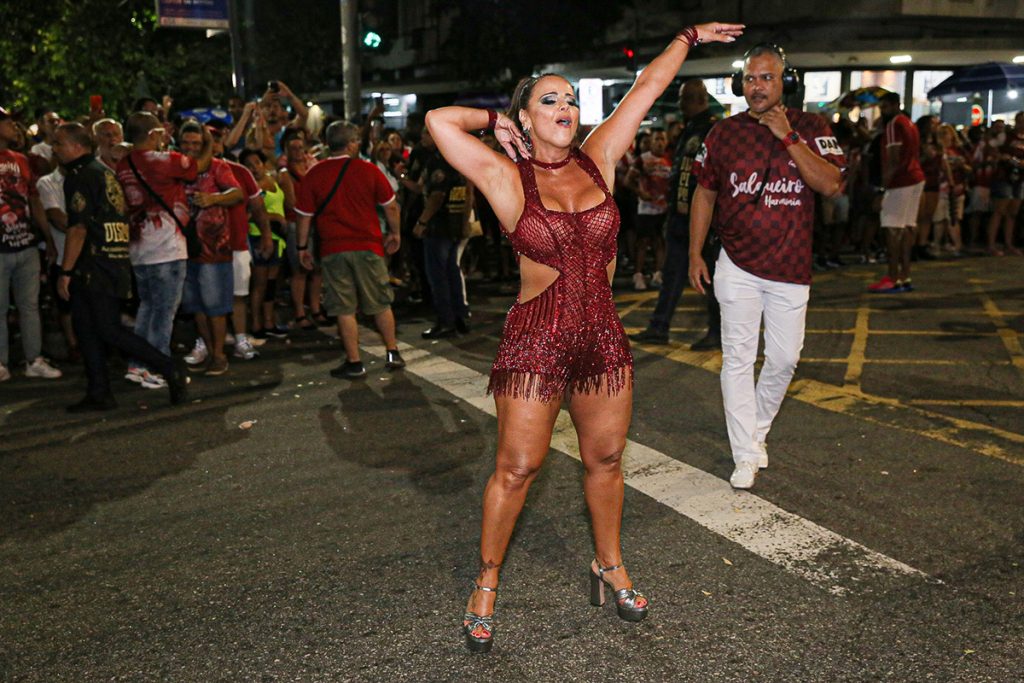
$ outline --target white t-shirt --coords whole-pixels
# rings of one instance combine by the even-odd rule
[[[48,161],[51,161],[53,156],[52,146],[48,143],[44,142],[39,142],[31,147],[30,154],[44,158]]]
[[[44,210],[57,209],[66,214],[66,209],[64,193],[64,176],[58,169],[40,178],[37,183],[37,188],[42,206]],[[58,265],[63,262],[66,234],[58,229],[53,228],[51,232],[57,251],[57,261]]]

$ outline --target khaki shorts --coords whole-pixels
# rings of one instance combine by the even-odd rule
[[[324,293],[324,305],[329,316],[354,315],[358,309],[367,315],[375,315],[383,312],[389,308],[394,297],[389,281],[389,275],[384,258],[370,251],[349,251],[324,256],[321,261]]]

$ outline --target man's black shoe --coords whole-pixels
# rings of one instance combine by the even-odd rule
[[[721,343],[720,334],[709,332],[703,338],[691,345],[690,349],[694,351],[703,351],[721,349]]]
[[[667,333],[658,331],[651,328],[648,328],[640,332],[629,336],[631,339],[638,342],[652,344],[668,344],[669,339]]]
[[[406,364],[400,353],[397,349],[392,350],[387,350],[385,368],[389,370],[394,370],[404,368]]]
[[[366,376],[366,369],[361,361],[346,361],[343,364],[331,370],[330,375],[335,378],[356,379]]]
[[[176,359],[174,363],[173,370],[165,375],[166,380],[170,395],[170,404],[177,405],[186,401],[188,397],[187,387],[190,380],[188,376],[184,363],[181,359]]]
[[[101,398],[96,398],[88,395],[80,401],[66,407],[67,412],[72,413],[78,413],[98,411],[106,411],[116,409],[117,404],[113,396],[109,394]]]
[[[459,334],[468,334],[470,331],[470,326],[467,319],[460,318],[456,318],[455,323],[455,328]]]
[[[446,326],[436,325],[421,332],[421,337],[424,339],[437,339],[453,337],[457,334],[456,328]]]

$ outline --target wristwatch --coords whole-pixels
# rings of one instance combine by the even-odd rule
[[[299,251],[304,251],[308,249],[308,244],[306,245],[296,245],[296,250]]]
[[[786,149],[793,145],[802,142],[801,136],[794,130],[793,130],[782,139],[783,144]]]
[[[62,276],[66,276],[69,277],[73,276],[74,272],[73,270],[67,270],[61,269],[60,273]]]

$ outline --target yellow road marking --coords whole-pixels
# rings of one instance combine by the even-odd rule
[[[1013,364],[1024,378],[1024,348],[1022,348],[1018,333],[1007,325],[1004,319],[1005,314],[998,307],[988,294],[977,284],[973,285],[977,295],[981,301],[984,309],[996,326],[997,332],[1011,358]]]
[[[924,399],[912,399],[905,402],[909,405],[967,407],[1019,407],[1024,408],[1024,400],[946,400]]]
[[[860,389],[860,380],[865,361],[865,356],[869,333],[869,327],[870,307],[865,305],[861,307],[858,311],[854,329],[854,337],[852,341],[849,355],[847,359],[847,370],[844,377],[844,386]]]

